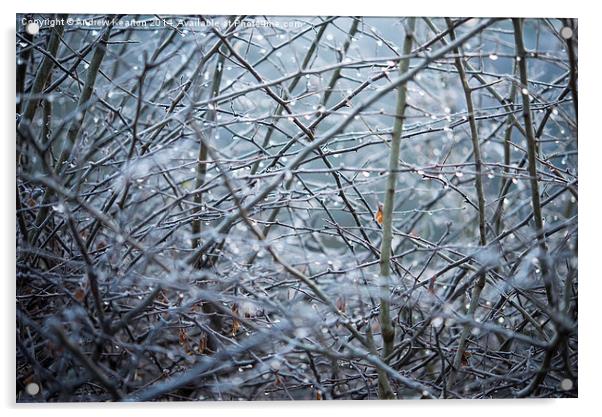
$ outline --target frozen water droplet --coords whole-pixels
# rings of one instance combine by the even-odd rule
[[[57,204],[52,206],[53,211],[60,213],[63,213],[65,209],[64,205],[61,203]]]
[[[280,369],[281,367],[281,362],[277,359],[273,359],[270,363],[270,367],[274,370],[276,371]]]
[[[432,326],[438,328],[439,326],[440,328],[443,323],[443,321],[444,321],[442,317],[435,317],[431,322]]]

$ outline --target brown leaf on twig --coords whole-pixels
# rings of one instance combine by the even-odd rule
[[[188,335],[185,329],[184,328],[180,328],[179,333],[179,344],[183,347],[185,352],[188,354],[192,354],[188,340]]]
[[[84,287],[80,285],[76,290],[74,293],[74,298],[79,302],[83,302],[83,299],[84,301],[86,295],[86,291]]]
[[[198,349],[198,351],[201,355],[205,353],[207,351],[208,343],[208,337],[207,333],[203,332],[202,331],[200,338]]]
[[[375,215],[375,218],[378,224],[381,225],[382,225],[383,221],[383,204],[381,203],[379,203],[377,211]]]
[[[233,315],[231,334],[232,337],[236,336],[236,335],[240,329],[240,323],[238,319],[236,318],[238,315],[239,310],[238,308],[238,304],[234,303],[231,308],[231,311]]]
[[[467,351],[465,351],[462,356],[461,365],[464,366],[469,366],[469,361],[468,361],[471,355],[471,353]]]

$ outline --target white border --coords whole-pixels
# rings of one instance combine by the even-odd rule
[[[434,0],[413,1],[353,0],[227,0],[197,3],[191,0],[145,1],[104,0],[100,2],[27,0],[10,4],[2,4],[1,80],[4,97],[0,100],[3,132],[0,169],[3,194],[1,223],[2,289],[2,313],[5,333],[0,344],[3,376],[0,380],[0,405],[8,415],[80,416],[86,412],[86,417],[109,414],[146,417],[171,415],[238,416],[305,416],[310,413],[363,417],[374,412],[384,415],[425,416],[451,417],[456,416],[519,416],[528,414],[549,416],[594,415],[599,394],[598,387],[602,387],[602,375],[600,363],[602,305],[600,237],[601,200],[598,192],[602,187],[597,171],[602,165],[600,95],[600,15],[595,8],[576,1],[503,0],[498,2]],[[580,87],[579,160],[581,200],[579,204],[579,268],[580,280],[579,303],[579,400],[528,400],[363,402],[246,403],[189,403],[23,405],[15,405],[15,308],[14,303],[15,277],[15,166],[14,99],[15,61],[14,46],[15,14],[24,12],[114,13],[225,14],[283,15],[442,16],[471,16],[574,17],[579,18],[579,81]]]

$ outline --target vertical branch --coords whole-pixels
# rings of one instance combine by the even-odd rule
[[[67,221],[70,230],[74,240],[77,245],[79,250],[86,265],[87,275],[94,303],[97,310],[99,323],[106,333],[110,332],[108,324],[105,319],[102,298],[99,287],[98,277],[94,269],[94,264],[88,252],[84,242],[76,225],[71,212],[69,210]]]
[[[507,125],[504,136],[504,165],[503,169],[504,175],[501,180],[499,195],[498,200],[498,205],[492,220],[495,224],[495,232],[498,236],[501,233],[503,224],[503,216],[504,210],[503,205],[511,181],[509,177],[511,160],[511,148],[513,125],[513,114],[510,114],[507,119]],[[514,105],[516,90],[516,84],[512,83],[511,89],[509,97],[509,101],[513,107]],[[514,73],[516,73],[516,69],[515,67]]]
[[[199,147],[198,158],[196,167],[195,188],[195,192],[193,196],[194,207],[193,208],[193,219],[191,224],[192,230],[192,249],[197,249],[201,242],[200,237],[202,221],[198,215],[201,210],[203,202],[203,194],[201,190],[205,182],[207,169],[208,149],[208,145],[202,138],[202,133],[199,129],[197,133],[199,137]],[[225,59],[225,54],[220,50],[221,40],[216,51],[218,55],[210,93],[210,98],[216,97],[219,93]],[[219,310],[212,300],[206,300],[202,305],[202,309],[205,315],[209,317],[213,331],[220,332],[223,325]],[[212,132],[215,128],[214,123],[216,119],[218,102],[215,102],[209,106],[206,119],[210,130],[209,138],[213,136]],[[210,352],[218,352],[218,342],[213,334],[208,334],[208,348]],[[194,119],[193,111],[190,112],[191,124],[197,130]],[[200,265],[200,260],[195,266]]]
[[[74,119],[67,132],[66,137],[63,143],[63,148],[59,158],[55,165],[57,172],[61,172],[63,164],[69,158],[74,144],[78,136],[84,120],[89,103],[91,97],[94,89],[94,85],[107,49],[107,45],[114,22],[114,17],[111,17],[111,22],[104,32],[95,49],[87,71],[86,77],[82,91],[77,104],[77,111],[79,114]],[[43,198],[43,202],[35,220],[35,227],[38,228],[42,225],[48,213],[48,204],[53,195],[53,189],[47,188]],[[39,229],[32,234],[32,244],[37,239],[41,230]]]
[[[16,75],[16,95],[17,99],[16,108],[16,113],[21,113],[24,104],[24,99],[23,95],[25,88],[25,84],[27,77],[27,67],[32,55],[33,48],[26,46],[19,51],[17,56]],[[33,36],[26,31],[23,35],[23,37],[27,42],[32,43]],[[28,19],[32,17],[31,15],[27,15]]]
[[[64,32],[64,25],[55,25],[51,30],[47,48],[47,55],[44,56],[30,88],[28,102],[23,105],[24,110],[19,122],[19,126],[23,123],[30,123],[33,119],[38,108],[43,90],[50,77],[54,64],[54,60],[59,48],[60,42]],[[25,87],[25,78],[27,63],[25,60],[17,72],[17,93],[20,94]],[[17,165],[26,163],[21,156],[21,149],[17,141],[17,153],[16,157]],[[31,52],[22,54],[24,59],[29,59]],[[57,15],[56,19],[64,19],[69,15]],[[18,142],[21,135],[17,135]],[[24,97],[20,97],[21,102]],[[18,110],[22,107],[18,105]]]
[[[87,70],[86,77],[77,105],[77,110],[78,114],[68,129],[65,142],[63,144],[63,150],[60,157],[55,166],[57,172],[61,171],[62,164],[69,158],[82,126],[94,88],[97,77],[108,46],[107,42],[110,38],[113,23],[111,23],[104,32],[95,49]]]
[[[485,202],[482,179],[482,163],[478,133],[475,116],[472,94],[465,71],[460,48],[454,48],[455,58],[455,65],[461,80],[466,102],[475,164],[475,186],[477,195],[479,216],[479,242],[481,246],[486,246],[486,229]],[[470,331],[470,325],[465,325],[462,330],[457,350],[454,357],[450,374],[447,381],[447,390],[451,389],[455,381],[456,372],[460,367],[466,348],[466,344]],[[473,288],[470,305],[467,314],[471,317],[474,315],[479,303],[480,295],[484,287],[486,275],[484,271],[477,272],[477,280]],[[455,42],[455,33],[451,20],[446,18],[451,40]]]
[[[455,48],[454,52],[456,56],[454,61],[460,77],[465,97],[469,123],[475,163],[475,185],[477,196],[479,216],[479,229],[480,245],[486,245],[486,230],[485,203],[482,178],[482,161],[478,133],[475,116],[474,107],[472,96],[472,91],[469,85],[465,70],[463,61],[460,56],[460,48]],[[446,19],[448,24],[451,39],[455,42],[455,33],[450,20]]]
[[[379,264],[380,268],[380,319],[381,333],[384,347],[383,356],[386,362],[394,347],[395,332],[390,315],[390,296],[389,292],[390,274],[390,264],[392,233],[392,214],[395,196],[397,170],[399,164],[400,144],[407,98],[407,81],[399,84],[396,111],[396,117],[393,129],[383,213],[383,234]],[[410,55],[415,25],[415,18],[409,18],[404,41],[403,50],[404,58],[400,60],[399,67],[400,73],[404,74],[409,70]],[[379,397],[384,398],[393,398],[393,393],[389,385],[388,377],[379,371]]]
[[[54,63],[53,61],[57,54],[59,45],[64,32],[64,25],[55,25],[51,30],[51,32],[47,48],[47,53],[44,57],[37,72],[29,93],[29,99],[23,113],[22,120],[31,121],[35,115],[40,100],[40,96],[49,77]],[[65,19],[68,15],[59,15],[56,19]]]
[[[547,247],[544,234],[543,220],[537,173],[537,142],[534,134],[532,117],[531,113],[528,86],[527,58],[523,40],[522,19],[515,18],[513,21],[515,36],[516,52],[518,63],[520,80],[522,87],[523,115],[527,140],[528,162],[528,170],[530,179],[531,197],[535,227],[540,251],[540,258],[541,270],[548,301],[551,306],[555,305],[555,299],[552,278],[548,267],[546,258],[547,252]]]
[[[200,240],[201,226],[202,222],[198,215],[201,209],[203,198],[200,188],[204,186],[207,168],[207,148],[202,141],[199,144],[198,158],[196,167],[195,190],[193,197],[194,206],[193,211],[194,216],[192,222],[192,248],[195,249],[199,246]],[[217,96],[219,92],[222,77],[225,55],[218,52],[218,57],[212,83],[211,98]],[[216,121],[217,107],[217,103],[213,103],[209,109],[207,119],[208,124],[212,124]],[[215,129],[211,125],[209,129]]]

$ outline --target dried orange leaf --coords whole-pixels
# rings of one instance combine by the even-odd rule
[[[383,205],[379,203],[378,208],[375,217],[378,224],[382,225],[383,221]]]
[[[81,286],[79,286],[75,292],[74,294],[74,298],[78,301],[82,303],[85,298],[86,294],[85,289]]]
[[[187,336],[186,331],[182,328],[180,328],[179,333],[179,342],[182,346],[183,345],[185,344],[187,340]]]

